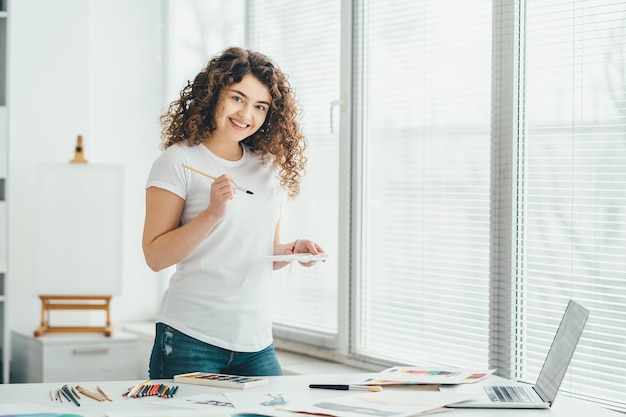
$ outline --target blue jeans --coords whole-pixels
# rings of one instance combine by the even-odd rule
[[[150,359],[149,374],[149,379],[171,379],[174,375],[192,372],[220,373],[245,376],[271,376],[282,375],[282,370],[272,345],[258,352],[240,352],[232,351],[208,344],[186,335],[169,326],[157,322],[155,339]]]

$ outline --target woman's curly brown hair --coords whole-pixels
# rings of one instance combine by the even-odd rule
[[[270,109],[263,125],[256,133],[241,141],[251,149],[261,153],[263,158],[271,157],[273,166],[277,169],[281,180],[281,186],[287,190],[289,198],[294,198],[300,193],[300,182],[305,172],[306,158],[303,154],[307,144],[298,122],[299,112],[293,91],[288,82],[287,77],[267,56],[257,52],[235,47],[231,47],[211,59],[206,66],[180,93],[180,98],[171,103],[167,112],[160,117],[163,124],[162,136],[162,150],[174,144],[185,141],[192,145],[198,145],[211,136],[216,129],[215,114],[221,91],[242,80],[245,75],[251,74],[268,87],[271,97]]]

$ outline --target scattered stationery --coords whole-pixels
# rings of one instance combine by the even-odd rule
[[[268,380],[264,378],[221,374],[198,372],[191,373],[174,375],[174,381],[180,383],[203,385],[218,387],[243,389],[267,385],[268,384]]]
[[[297,261],[303,262],[316,261],[323,261],[329,258],[331,256],[327,253],[323,252],[316,255],[309,253],[295,253],[291,254],[277,255],[270,256],[267,258],[276,261],[290,262]]]
[[[277,409],[292,403],[300,404],[310,402],[311,394],[306,390],[272,390],[268,388],[264,388],[249,391],[237,390],[229,390],[223,393],[224,395],[233,406],[235,412],[243,414],[248,413],[258,416],[269,416],[277,414],[284,416],[287,412]]]
[[[99,393],[105,398],[105,400],[113,402],[112,401],[112,400],[99,386],[96,387],[98,392]]]
[[[60,390],[67,399],[75,404],[76,406],[80,406],[80,404],[75,396],[67,384],[60,389]]]
[[[49,396],[51,401],[55,401],[64,402],[64,398],[68,402],[73,403],[77,406],[81,405],[79,401],[77,400],[81,398],[75,389],[67,384],[65,384],[60,388],[56,390],[49,391]]]
[[[340,417],[352,417],[368,415],[373,416],[385,416],[404,417],[429,413],[440,410],[447,405],[467,400],[468,396],[450,393],[434,392],[395,391],[397,392],[371,392],[354,395],[330,398],[312,403],[291,403],[276,409],[301,413]]]
[[[174,396],[179,386],[170,386],[163,384],[153,384],[149,381],[137,384],[133,387],[131,387],[125,392],[121,395],[129,398],[150,397],[155,396],[163,398],[170,398]]]
[[[102,402],[107,401],[107,400],[102,394],[88,390],[80,386],[75,387],[78,392],[79,393],[94,400]]]
[[[387,385],[436,384],[443,385],[447,384],[452,385],[469,383],[473,383],[481,380],[492,374],[496,370],[480,371],[449,368],[451,369],[430,369],[421,367],[395,366],[382,371],[373,377],[357,382],[361,385]]]
[[[221,393],[209,392],[190,396],[173,398],[167,402],[167,406],[172,407],[187,409],[205,410],[212,413],[221,410],[230,413],[234,411],[234,405]],[[153,400],[152,404],[164,404],[159,400]]]

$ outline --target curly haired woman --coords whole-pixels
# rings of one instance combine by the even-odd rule
[[[149,367],[150,379],[171,378],[177,374],[196,371],[253,376],[281,375],[282,371],[273,348],[271,314],[271,270],[284,267],[288,262],[272,260],[271,256],[298,253],[320,254],[324,250],[314,242],[305,238],[282,244],[279,237],[281,193],[293,199],[298,195],[306,161],[304,156],[305,140],[297,119],[299,115],[295,99],[285,74],[264,54],[239,48],[228,48],[208,62],[207,66],[188,84],[162,117],[162,153],[153,164],[146,186],[146,212],[142,245],[147,264],[155,271],[176,265],[156,318],[156,334]],[[309,261],[300,263],[308,268],[317,262]],[[186,167],[210,174],[205,176]]]

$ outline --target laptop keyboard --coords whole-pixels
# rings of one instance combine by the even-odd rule
[[[531,402],[535,401],[529,394],[526,389],[526,387],[516,386],[485,386],[484,388],[488,396],[492,402]]]

